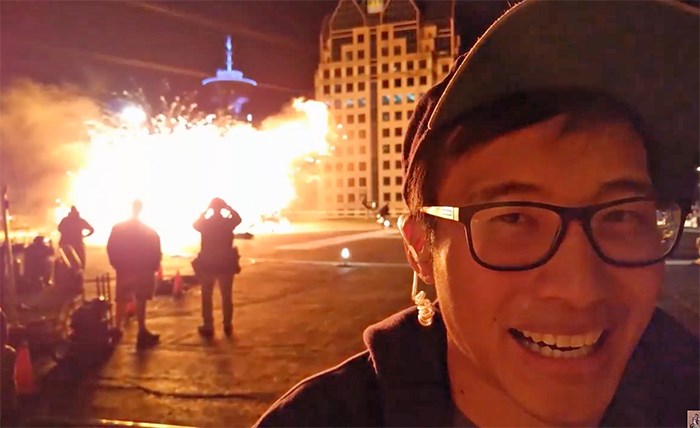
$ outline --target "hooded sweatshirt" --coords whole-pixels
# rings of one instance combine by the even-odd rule
[[[424,328],[417,321],[415,307],[398,313],[368,328],[363,335],[367,349],[333,368],[305,380],[295,386],[274,404],[256,423],[255,427],[376,426],[475,426],[466,416],[461,414],[452,401],[446,363],[446,330],[438,310],[435,315],[433,325]],[[686,426],[687,411],[700,409],[700,342],[667,314],[657,309],[631,357],[618,389],[601,422],[601,426]]]

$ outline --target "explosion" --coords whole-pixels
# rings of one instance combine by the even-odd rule
[[[144,204],[142,219],[160,234],[164,252],[179,252],[198,243],[198,236],[191,225],[213,197],[221,197],[237,210],[247,225],[255,224],[260,218],[284,209],[296,197],[293,179],[294,163],[327,152],[328,117],[326,105],[321,102],[295,99],[288,111],[264,121],[258,130],[248,123],[236,122],[227,117],[192,115],[183,113],[191,110],[181,106],[149,118],[139,106],[127,106],[121,112],[87,124],[90,143],[87,148],[86,159],[83,166],[70,174],[71,183],[68,199],[95,228],[97,233],[88,239],[94,244],[105,243],[112,226],[128,217],[132,201],[139,198]],[[57,211],[57,217],[62,217],[68,208],[66,203]]]

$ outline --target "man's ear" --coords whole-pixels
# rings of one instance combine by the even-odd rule
[[[432,262],[428,248],[428,232],[423,224],[417,220],[414,216],[408,215],[401,215],[398,220],[398,227],[402,237],[407,260],[412,268],[425,283],[429,284],[433,284],[433,275]]]

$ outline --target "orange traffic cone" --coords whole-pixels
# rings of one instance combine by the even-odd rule
[[[177,270],[176,273],[175,277],[173,279],[173,296],[176,297],[180,297],[183,293],[183,281],[179,270]]]
[[[28,346],[26,341],[19,346],[15,363],[14,373],[17,396],[23,396],[32,395],[37,392],[31,360]]]

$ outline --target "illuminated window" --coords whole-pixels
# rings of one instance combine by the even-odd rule
[[[410,103],[414,103],[415,101],[415,95],[413,93],[409,93],[408,95],[407,93],[407,102]],[[412,114],[412,111],[411,112]]]
[[[346,107],[351,108],[352,108],[354,104],[353,99],[347,99],[346,102]]]
[[[394,104],[399,105],[397,104],[401,104],[402,100],[402,99],[401,95],[394,95]]]
[[[382,98],[382,105],[390,105],[390,97],[386,95],[383,95]]]

